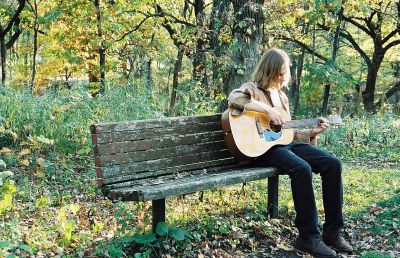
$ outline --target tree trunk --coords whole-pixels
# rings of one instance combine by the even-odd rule
[[[238,47],[233,52],[232,65],[224,81],[224,93],[227,95],[234,89],[239,87],[243,83],[250,80],[251,74],[253,71],[259,58],[258,48],[262,39],[263,33],[262,26],[264,18],[262,8],[264,0],[257,0],[253,2],[250,2],[246,0],[232,0],[234,12],[236,18],[233,27],[233,38],[237,40]]]
[[[1,68],[1,83],[3,87],[5,85],[6,75],[6,50],[5,39],[5,35],[3,34],[3,30],[1,26],[0,27],[0,44]]]
[[[296,77],[297,79],[297,60],[295,59],[293,59],[292,64],[290,68],[290,70],[291,78],[295,78],[295,79],[290,81],[293,82],[290,85],[290,93],[289,95],[291,99],[293,99],[295,95],[298,88],[297,82]]]
[[[102,17],[99,0],[95,0],[94,3],[96,9],[97,29],[97,35],[98,37],[101,41],[100,46],[98,51],[99,55],[99,60],[100,80],[100,93],[104,95],[105,89],[105,75],[106,55],[106,50],[105,45],[102,39],[103,34],[102,29]]]
[[[333,67],[335,63],[339,46],[340,33],[342,21],[342,18],[343,8],[339,11],[338,15],[339,23],[335,31],[335,32],[332,49],[332,59],[331,57],[332,67]],[[328,84],[325,85],[324,92],[322,111],[323,114],[327,114],[328,109],[328,105],[330,93],[331,86],[329,82]]]
[[[21,32],[19,25],[20,21],[19,16],[25,6],[25,0],[18,0],[18,8],[9,20],[4,27],[0,24],[0,51],[1,73],[1,82],[0,86],[5,84],[6,78],[6,59],[7,49],[12,47],[12,46],[15,42],[19,36]],[[10,38],[8,42],[6,43],[5,37],[8,32],[10,32]],[[15,32],[12,34],[11,30]]]
[[[106,51],[102,43],[99,52],[100,77],[100,93],[103,94],[105,93],[105,75],[106,57]]]
[[[36,60],[38,45],[37,47],[38,31],[38,26],[39,26],[37,22],[37,6],[35,1],[35,19],[34,26],[33,45],[33,49],[32,68],[32,75],[30,85],[30,90],[33,95],[34,91],[35,85],[36,69]]]
[[[229,0],[214,0],[212,10],[210,16],[210,21],[209,25],[210,37],[209,43],[212,54],[212,85],[218,86],[220,92],[222,90],[220,86],[221,84],[219,80],[220,76],[219,72],[220,70],[220,65],[219,60],[223,52],[227,47],[227,43],[219,41],[218,37],[222,28],[227,24],[227,20],[229,9]]]
[[[145,74],[146,81],[146,85],[150,93],[151,93],[153,86],[152,70],[151,66],[152,62],[152,59],[149,57],[147,57],[145,62],[146,76]]]
[[[149,92],[151,92],[153,84],[152,72],[151,65],[152,61],[150,57],[146,55],[145,55],[140,58],[140,77],[138,78],[142,79]]]
[[[66,67],[64,71],[65,72],[64,76],[65,76],[64,86],[69,90],[73,89],[72,88],[72,86],[69,82],[69,78],[71,77],[71,71],[70,73]]]
[[[170,96],[168,111],[169,116],[171,116],[175,115],[175,107],[177,91],[178,86],[179,82],[179,73],[181,69],[184,50],[181,48],[179,48],[178,51],[177,58],[175,61],[174,67],[173,80],[171,89]]]
[[[297,86],[297,90],[296,88],[294,96],[293,101],[293,116],[295,116],[297,114],[299,105],[301,81],[301,77],[304,65],[305,51],[306,51],[305,48],[302,47],[301,55],[298,58],[298,62],[297,71],[296,73],[297,77],[295,78],[297,82],[296,84]]]
[[[378,72],[382,62],[384,54],[381,54],[379,50],[375,50],[371,64],[369,64],[368,69],[367,75],[366,86],[365,91],[363,91],[363,102],[365,110],[369,112],[374,112],[376,111],[374,103],[375,95],[376,83]]]
[[[28,73],[29,59],[29,51],[26,51],[24,54],[24,64],[25,66],[23,72],[24,70],[24,76],[28,77]],[[27,49],[30,49],[30,35],[31,35],[29,31],[27,31],[26,34],[26,39]]]
[[[208,80],[206,70],[206,41],[203,34],[205,23],[204,25],[205,19],[205,15],[204,11],[205,5],[205,0],[194,0],[194,9],[196,20],[197,29],[196,42],[196,51],[194,55],[193,62],[193,79],[197,81],[197,80],[201,80],[202,86],[206,88],[208,85]]]

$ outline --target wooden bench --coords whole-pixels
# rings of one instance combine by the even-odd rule
[[[152,224],[154,230],[158,222],[165,221],[165,197],[181,195],[256,180],[268,178],[268,212],[271,217],[278,217],[278,172],[276,168],[261,168],[242,165],[230,155],[225,144],[221,127],[221,114],[214,115],[177,117],[146,120],[96,124],[91,127],[92,141],[94,145],[96,174],[98,184],[104,194],[111,199],[121,199],[127,201],[152,201]]]

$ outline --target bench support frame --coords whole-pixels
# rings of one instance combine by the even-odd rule
[[[272,218],[278,218],[278,196],[279,180],[279,176],[268,177],[268,215]],[[156,232],[157,223],[166,221],[166,202],[165,198],[162,199],[152,200],[152,226],[153,232]]]
[[[271,219],[272,218],[277,218],[278,216],[278,196],[279,180],[279,176],[268,177],[268,213]]]
[[[160,222],[165,222],[166,218],[166,205],[165,198],[163,199],[152,200],[152,228],[154,233],[156,230],[157,224]]]

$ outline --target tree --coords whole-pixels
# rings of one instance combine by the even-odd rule
[[[376,108],[375,99],[377,76],[382,63],[387,53],[394,47],[400,44],[399,33],[399,3],[388,1],[338,1],[309,1],[301,3],[292,3],[284,7],[280,6],[275,9],[274,17],[276,21],[268,27],[275,37],[296,43],[314,57],[322,61],[321,71],[326,74],[336,71],[343,75],[349,76],[354,69],[355,60],[351,62],[353,67],[344,67],[343,63],[349,62],[348,58],[337,56],[338,47],[345,48],[350,52],[356,51],[366,65],[367,69],[365,80],[365,88],[362,93],[364,106],[367,111],[374,112]],[[327,109],[328,98],[332,80],[331,75],[320,82],[325,91],[325,99],[323,105],[323,111]],[[313,36],[302,33],[302,26],[311,26],[317,28],[312,30]],[[315,32],[320,45],[317,50],[312,45],[312,39]],[[354,84],[354,89],[361,89],[360,84]],[[332,62],[341,57],[341,62]],[[285,15],[288,11],[292,15]],[[330,48],[326,47],[328,42]]]
[[[337,15],[338,19],[338,23],[334,31],[334,33],[332,45],[332,55],[329,61],[330,61],[332,66],[334,66],[336,61],[337,53],[339,48],[340,36],[340,31],[342,30],[341,25],[342,27],[343,13],[343,8],[340,8],[340,9]],[[324,88],[324,95],[323,99],[322,112],[323,114],[327,114],[329,97],[330,93],[331,86],[330,83],[327,83]]]
[[[339,31],[339,35],[348,41],[360,55],[364,60],[367,66],[368,70],[365,89],[362,94],[364,106],[367,111],[372,112],[376,111],[375,98],[376,83],[379,70],[387,52],[395,46],[400,44],[400,38],[396,37],[400,35],[400,3],[391,1],[369,1],[368,9],[364,11],[362,9],[363,6],[351,5],[348,3],[343,4],[344,12],[340,15],[344,21],[362,31],[372,42],[373,49],[371,55],[362,47],[361,42],[357,42],[350,31],[344,28]],[[318,23],[319,27],[326,31],[331,31],[333,28],[325,23]]]
[[[38,20],[39,16],[38,11],[38,7],[42,0],[26,0],[31,8],[32,11],[34,15],[33,28],[34,33],[33,36],[33,54],[32,61],[33,59],[32,66],[32,73],[30,85],[30,89],[33,94],[34,90],[34,85],[36,73],[36,61],[38,45],[38,40],[39,22]]]
[[[228,27],[229,21],[229,7],[230,3],[229,0],[214,0],[210,16],[209,30],[210,34],[209,38],[209,44],[212,55],[212,85],[218,85],[221,83],[220,79],[220,69],[224,62],[221,60],[224,50],[228,49],[229,43],[231,39],[231,36],[225,35],[228,33],[224,33],[223,30]]]
[[[21,13],[25,6],[25,0],[18,0],[18,5],[16,10],[13,14],[12,8],[4,4],[0,4],[0,8],[6,8],[5,12],[7,15],[5,18],[9,17],[8,21],[5,22],[5,25],[1,24],[4,22],[3,19],[0,19],[0,48],[1,70],[1,74],[2,78],[1,81],[3,86],[6,80],[6,51],[11,48],[16,41],[20,35],[22,31],[20,25],[20,19],[19,17]],[[6,43],[6,36],[9,32],[12,35]]]
[[[232,43],[230,47],[231,53],[231,65],[226,73],[223,84],[223,92],[228,95],[233,89],[237,88],[251,77],[251,73],[254,69],[260,54],[258,50],[263,39],[263,29],[264,17],[262,9],[264,2],[263,0],[250,1],[240,0],[232,0],[234,14],[234,21],[232,27]]]

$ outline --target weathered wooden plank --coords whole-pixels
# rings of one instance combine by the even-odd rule
[[[96,162],[96,166],[110,166],[120,164],[124,164],[128,163],[144,161],[149,160],[159,160],[157,159],[176,157],[208,152],[212,152],[227,148],[223,139],[219,141],[215,142],[201,143],[194,145],[182,145],[170,148],[160,149],[152,149],[144,151],[131,152],[127,153],[120,153],[111,155],[99,156],[95,157]]]
[[[222,131],[217,131],[211,132],[197,134],[193,134],[174,136],[171,137],[167,135],[158,138],[133,141],[129,141],[113,143],[103,144],[97,144],[94,149],[96,156],[110,154],[124,153],[138,151],[142,151],[152,149],[159,149],[183,145],[197,144],[200,142],[212,142],[217,141],[223,139]]]
[[[216,114],[212,115],[188,116],[177,117],[163,118],[143,120],[127,121],[116,122],[110,123],[101,123],[93,125],[91,127],[92,134],[95,134],[120,131],[131,131],[139,129],[151,128],[162,127],[168,127],[180,125],[187,125],[200,123],[215,122],[220,121],[221,117],[221,114]]]
[[[109,189],[125,187],[132,186],[140,184],[158,184],[162,182],[171,178],[179,178],[190,174],[192,175],[207,172],[217,171],[225,169],[230,169],[238,167],[238,162],[233,158],[228,159],[219,160],[208,162],[204,162],[180,166],[148,172],[129,174],[107,178],[103,180],[105,187]]]
[[[161,136],[169,135],[171,137],[180,135],[200,133],[216,131],[222,131],[221,123],[219,122],[204,123],[173,127],[163,128],[152,128],[144,130],[128,131],[117,131],[108,133],[94,134],[96,144],[101,144],[117,142],[132,141],[137,140],[157,138]]]
[[[155,171],[173,167],[210,161],[217,160],[227,159],[232,157],[228,150],[224,149],[219,151],[203,153],[192,155],[177,157],[154,160],[145,161],[141,162],[137,162],[120,165],[101,167],[99,168],[104,178],[108,178],[118,176],[118,175],[133,174],[138,172]]]
[[[104,192],[111,198],[122,197],[123,200],[128,200],[141,201],[161,199],[166,197],[191,193],[209,189],[214,189],[218,187],[257,180],[277,175],[279,171],[275,168],[244,168],[240,169],[234,169],[227,171],[205,174],[194,177],[189,177],[181,179],[175,179],[160,185],[150,186],[149,185],[116,189]]]

